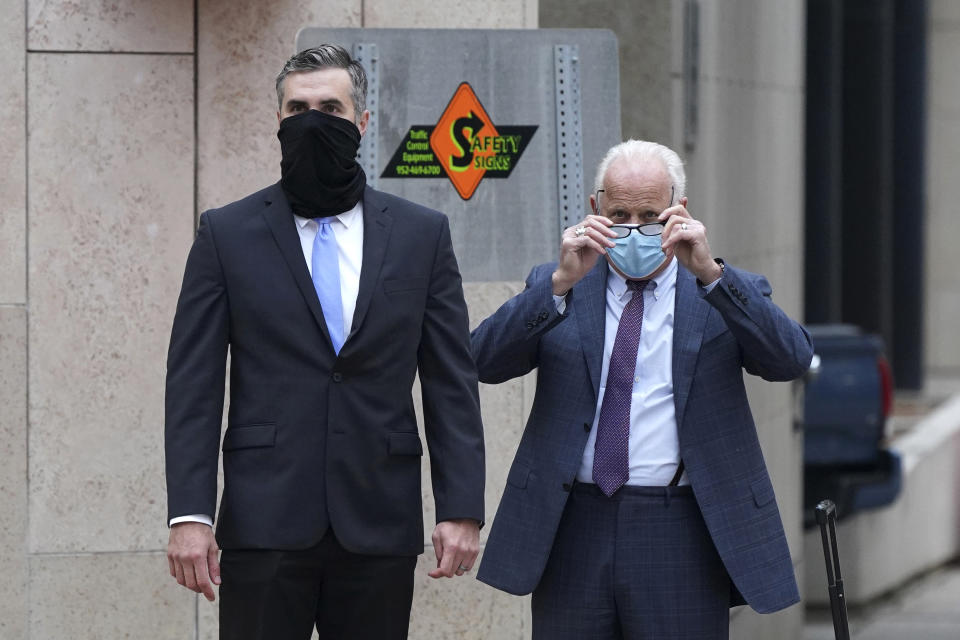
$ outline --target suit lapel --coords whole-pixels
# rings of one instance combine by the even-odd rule
[[[672,367],[676,420],[679,430],[682,424],[694,372],[702,340],[704,327],[709,313],[710,306],[698,297],[696,278],[682,265],[678,265],[674,319],[673,350],[673,363]]]
[[[330,338],[316,291],[307,267],[292,211],[287,200],[278,182],[268,194],[269,199],[263,212],[263,216],[304,299],[319,327],[328,342]]]
[[[356,306],[349,337],[358,332],[365,318],[378,282],[388,243],[392,226],[393,216],[387,211],[388,205],[379,192],[367,187],[364,192],[363,209],[363,218],[364,232],[362,262]]]
[[[575,286],[575,290],[571,298],[573,315],[577,323],[582,348],[589,376],[593,387],[594,397],[598,397],[604,345],[606,286],[608,269],[606,259],[598,259],[597,265]]]

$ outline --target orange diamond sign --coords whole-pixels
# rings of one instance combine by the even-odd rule
[[[430,145],[438,161],[459,194],[465,200],[470,198],[486,173],[488,165],[497,155],[493,144],[484,144],[483,140],[494,140],[499,138],[499,133],[468,83],[462,82],[457,89],[430,136]]]
[[[417,179],[426,178],[448,178],[462,199],[469,200],[484,178],[505,179],[509,177],[537,130],[537,125],[495,125],[468,83],[463,82],[458,87],[436,125],[411,125],[380,177],[387,178]]]

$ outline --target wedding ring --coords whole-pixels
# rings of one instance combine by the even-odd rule
[[[688,226],[686,223],[681,223],[680,228],[683,230],[687,230]]]
[[[586,228],[583,226],[578,226],[575,230],[575,234],[578,238],[579,237],[583,236],[586,232]]]
[[[469,572],[469,569],[462,564],[460,564],[458,568],[458,571]]]

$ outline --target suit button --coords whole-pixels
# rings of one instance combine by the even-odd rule
[[[585,422],[583,425],[584,431],[588,433],[590,432],[591,428],[591,427],[590,423]]]
[[[565,492],[570,492],[572,488],[572,487],[571,483],[563,483],[562,487]]]
[[[548,314],[545,312],[541,312],[538,317],[538,319],[542,321],[547,319],[548,318]]]
[[[339,372],[334,372],[332,376],[333,381],[338,383],[342,381],[343,379],[343,375]]]
[[[529,329],[533,329],[535,325],[531,322],[527,322],[526,324],[526,328]]]

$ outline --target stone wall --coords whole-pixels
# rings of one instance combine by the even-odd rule
[[[279,172],[274,76],[292,49],[300,26],[536,28],[538,4],[533,0],[497,0],[478,13],[470,2],[392,2],[381,0],[277,0],[273,2],[188,0],[77,3],[66,0],[0,0],[0,144],[0,397],[0,561],[0,636],[4,638],[216,638],[216,607],[175,584],[167,572],[162,446],[163,385],[167,341],[182,271],[198,211],[228,202],[277,180]],[[525,629],[526,601],[502,595],[472,580],[432,582],[425,574],[433,551],[428,549],[419,566],[411,637],[458,638],[521,637]],[[490,469],[488,504],[494,510],[519,433],[525,382],[482,391],[485,417],[505,427],[489,435]],[[482,318],[517,289],[515,282],[467,286],[473,318]]]

